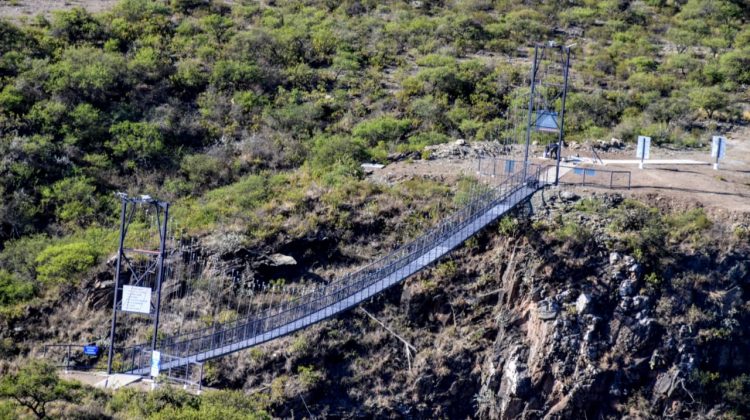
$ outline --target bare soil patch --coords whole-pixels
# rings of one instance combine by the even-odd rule
[[[722,161],[718,171],[713,169],[709,150],[694,151],[690,150],[678,151],[661,148],[652,148],[651,159],[688,159],[704,161],[705,165],[646,165],[643,171],[633,164],[581,165],[590,168],[608,170],[631,171],[631,189],[615,189],[628,196],[655,198],[670,201],[674,206],[686,208],[700,206],[715,216],[733,219],[737,217],[746,218],[750,213],[750,128],[742,127],[728,134],[727,158]],[[431,178],[450,183],[461,176],[477,174],[478,160],[472,157],[425,160],[407,160],[393,163],[373,172],[370,176],[373,181],[391,184],[414,176]],[[633,147],[599,154],[602,159],[636,159]],[[497,159],[523,159],[523,151],[517,147],[510,154],[501,156]],[[592,157],[592,153],[584,148],[576,151],[566,150],[564,156],[578,154],[582,157]],[[491,159],[483,161],[483,173],[492,172]],[[532,147],[531,155],[537,157],[542,153],[542,147]],[[551,165],[553,161],[534,158],[534,162]],[[498,165],[496,172],[501,179],[502,169]]]
[[[0,0],[0,18],[5,18],[17,22],[28,20],[38,15],[50,16],[53,10],[60,10],[71,9],[75,7],[82,7],[93,13],[108,10],[112,8],[119,0]]]

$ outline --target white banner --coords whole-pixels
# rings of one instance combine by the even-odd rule
[[[152,351],[151,365],[150,374],[152,377],[156,377],[159,375],[160,367],[160,351]]]
[[[638,142],[636,152],[636,157],[640,159],[650,159],[650,144],[651,138],[646,136],[638,136]]]
[[[148,314],[152,311],[150,309],[151,303],[151,295],[152,291],[150,287],[140,287],[125,285],[123,287],[121,310],[129,312]]]

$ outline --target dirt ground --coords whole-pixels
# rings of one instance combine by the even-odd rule
[[[629,171],[631,188],[627,190],[627,174],[614,174],[615,190],[629,196],[655,198],[672,201],[672,207],[692,207],[699,204],[716,217],[739,218],[746,219],[750,214],[750,128],[744,127],[730,133],[727,137],[727,156],[720,164],[719,170],[713,169],[710,151],[676,151],[652,147],[650,159],[688,159],[705,162],[701,165],[647,165],[641,170],[635,164],[613,163],[605,165],[579,164],[575,167],[593,169],[595,174],[594,181],[609,182],[609,171]],[[374,171],[370,176],[375,182],[394,183],[412,176],[422,176],[449,182],[462,175],[476,175],[478,167],[478,159],[439,159],[396,162]],[[607,160],[635,160],[635,152],[632,147],[611,152],[598,152],[601,158]],[[484,159],[481,164],[484,179],[493,172],[492,159]],[[578,154],[582,157],[593,157],[589,150],[565,150],[564,157]],[[554,161],[538,159],[542,148],[536,147],[531,153],[536,163],[551,165]],[[582,170],[569,172],[563,179],[580,183]],[[507,156],[503,156],[497,159],[524,159],[520,147]],[[494,169],[498,179],[502,179],[503,162],[499,160]],[[605,191],[600,188],[583,187],[592,191]]]
[[[0,18],[6,18],[13,21],[22,21],[26,19],[30,19],[40,14],[45,16],[49,16],[53,10],[70,9],[74,7],[83,7],[92,13],[99,12],[110,9],[116,4],[118,0],[0,0]]]

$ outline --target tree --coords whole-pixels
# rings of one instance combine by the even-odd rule
[[[124,158],[133,160],[142,164],[147,164],[159,154],[164,148],[163,137],[158,127],[153,124],[146,122],[138,122],[124,121],[113,125],[110,129],[110,133],[113,139],[109,144],[113,153],[117,157]]]
[[[54,367],[46,363],[38,361],[34,361],[22,367],[18,372],[6,375],[0,380],[0,398],[13,400],[19,405],[28,409],[39,419],[47,419],[47,405],[52,402],[58,401],[75,402],[79,401],[81,397],[80,393],[81,385],[76,382],[65,381],[60,379]]]
[[[10,305],[30,299],[34,294],[34,288],[32,283],[21,280],[15,275],[3,269],[0,269],[0,306]]]
[[[690,92],[691,106],[694,110],[704,110],[710,120],[714,115],[717,111],[725,110],[729,105],[728,94],[717,87],[713,86],[711,87],[699,87]]]
[[[44,249],[36,258],[38,279],[43,283],[59,284],[70,283],[75,280],[77,275],[90,268],[96,263],[98,256],[98,251],[94,249],[91,245],[85,242],[75,242],[70,244],[51,245]]]

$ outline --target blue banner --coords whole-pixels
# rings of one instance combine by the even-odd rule
[[[87,345],[83,347],[83,351],[85,355],[95,356],[98,355],[99,350],[97,345]]]

